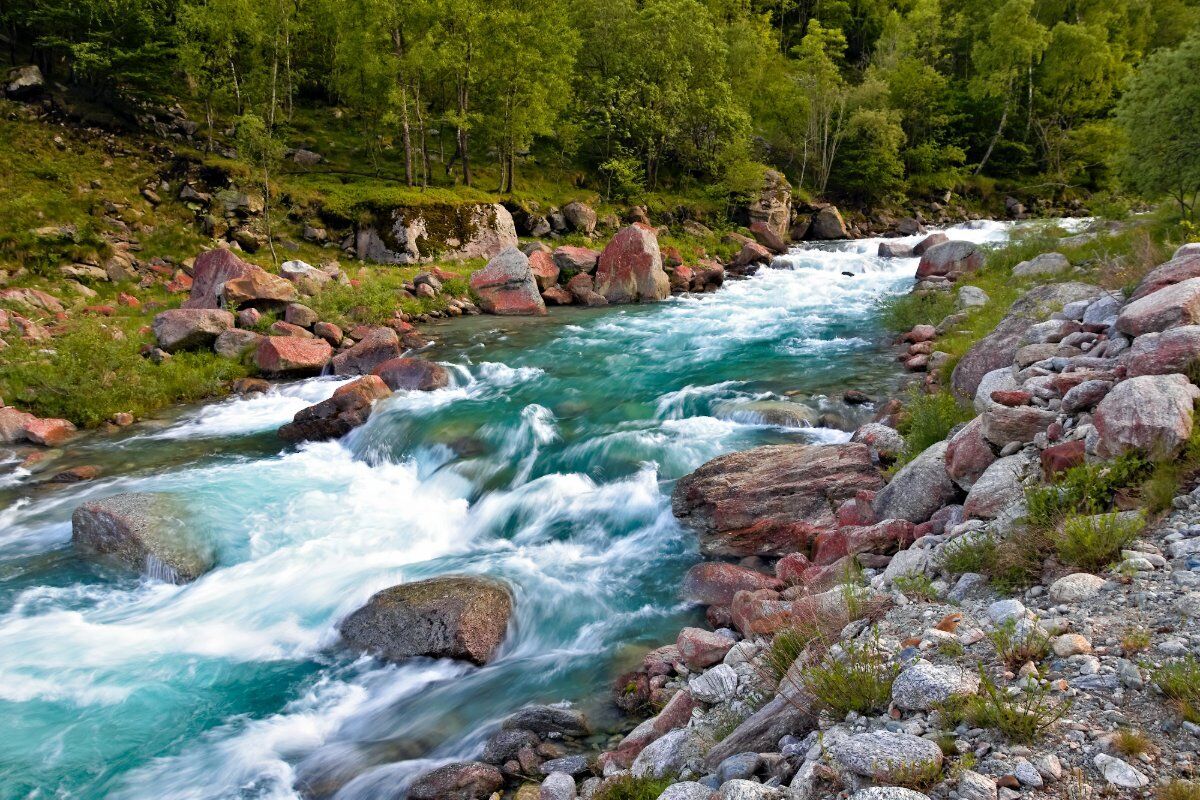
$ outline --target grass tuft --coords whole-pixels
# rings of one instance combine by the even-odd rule
[[[1060,559],[1069,566],[1091,571],[1102,569],[1118,560],[1122,549],[1135,541],[1145,526],[1145,517],[1140,513],[1134,515],[1120,514],[1104,514],[1067,518],[1057,532],[1051,536],[1054,547]]]
[[[900,664],[891,661],[875,637],[865,642],[848,641],[840,649],[827,651],[819,662],[810,667],[805,673],[805,685],[823,706],[842,716],[852,711],[865,715],[885,709],[890,699],[892,685],[900,670]]]

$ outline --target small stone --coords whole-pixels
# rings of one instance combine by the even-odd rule
[[[1076,655],[1091,653],[1092,647],[1087,638],[1079,634],[1064,634],[1055,639],[1052,646],[1055,655],[1064,658]]]
[[[1100,752],[1094,758],[1093,762],[1096,767],[1110,784],[1124,788],[1140,788],[1149,784],[1148,777],[1123,760]]]
[[[1049,595],[1051,600],[1056,603],[1075,603],[1090,599],[1098,595],[1105,582],[1102,577],[1086,573],[1075,573],[1059,579],[1049,586]]]

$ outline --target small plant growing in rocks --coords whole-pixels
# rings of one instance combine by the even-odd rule
[[[1018,626],[1015,621],[1009,620],[988,633],[989,639],[992,643],[1001,661],[1010,669],[1015,670],[1029,662],[1037,663],[1048,656],[1051,649],[1049,637],[1035,626]]]
[[[1124,728],[1117,731],[1113,739],[1112,746],[1116,751],[1129,758],[1136,758],[1151,751],[1152,747],[1151,740],[1142,732],[1129,728]]]
[[[872,638],[862,641],[850,641],[825,653],[819,661],[806,671],[805,686],[825,707],[842,716],[852,711],[864,714],[876,712],[886,707],[891,695],[892,684],[900,671],[900,665],[892,661],[878,642],[877,632],[873,632]]]
[[[1152,670],[1152,680],[1173,703],[1185,721],[1200,725],[1200,661],[1193,656],[1188,656],[1183,658],[1168,662]]]
[[[655,800],[673,781],[668,778],[655,779],[651,778],[640,778],[625,774],[610,781],[594,795],[594,800]]]
[[[1031,676],[1027,687],[1015,696],[1010,696],[1000,688],[985,672],[981,677],[979,694],[964,701],[962,716],[973,725],[997,730],[1011,741],[1021,743],[1036,742],[1051,726],[1064,717],[1071,707],[1070,701],[1054,702],[1049,685]]]
[[[924,602],[931,602],[938,599],[939,595],[930,578],[923,574],[918,575],[905,575],[897,577],[893,582],[893,586],[908,598]]]
[[[1156,800],[1200,800],[1200,783],[1194,781],[1180,780],[1174,780],[1161,786],[1155,794]]]
[[[1091,571],[1101,569],[1119,559],[1121,551],[1136,539],[1146,525],[1144,515],[1101,514],[1068,518],[1063,522],[1059,531],[1051,537],[1055,548],[1062,561],[1071,566]]]
[[[1122,633],[1121,640],[1121,646],[1124,652],[1131,655],[1142,652],[1150,648],[1151,642],[1151,631],[1144,626],[1140,625],[1135,625],[1128,628]]]
[[[941,566],[951,574],[984,573],[995,552],[997,545],[996,538],[990,535],[982,536],[965,536],[947,543],[942,551]]]

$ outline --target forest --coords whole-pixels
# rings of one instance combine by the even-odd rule
[[[764,165],[776,168],[805,193],[868,204],[942,191],[965,181],[1007,180],[1032,193],[1127,191],[1175,199],[1186,217],[1196,202],[1198,133],[1197,29],[1200,5],[1194,0],[711,0],[78,0],[11,0],[0,11],[11,60],[36,62],[48,77],[105,101],[178,99],[195,109],[206,142],[235,138],[242,158],[267,164],[277,155],[299,108],[336,106],[362,147],[364,172],[378,171],[387,157],[409,186],[456,185],[510,193],[540,170],[574,171],[608,199],[624,200],[667,187],[695,187],[735,196],[758,187]]]

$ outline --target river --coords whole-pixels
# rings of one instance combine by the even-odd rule
[[[402,393],[380,402],[368,423],[340,441],[284,448],[273,432],[299,409],[330,395],[340,381],[315,379],[279,386],[265,395],[187,409],[115,436],[87,437],[71,448],[70,462],[102,465],[103,479],[55,490],[38,488],[19,470],[0,477],[0,798],[293,798],[300,792],[346,800],[394,797],[406,778],[446,760],[477,754],[500,718],[529,702],[574,701],[602,727],[614,723],[605,700],[610,680],[644,648],[672,640],[680,626],[703,618],[677,598],[680,576],[698,557],[695,540],[670,515],[672,482],[718,454],[766,443],[843,441],[871,412],[841,403],[847,387],[886,397],[902,378],[873,312],[878,298],[910,286],[916,260],[875,258],[878,239],[798,248],[749,280],[730,282],[718,293],[676,298],[654,306],[557,310],[540,319],[468,318],[433,329],[440,343],[426,355],[450,367],[455,383],[432,393]],[[504,577],[514,588],[517,614],[498,658],[484,669],[428,659],[387,666],[337,648],[336,623],[379,589],[396,583],[456,571]],[[217,544],[219,567],[188,586],[163,584],[77,558],[70,544],[70,511],[86,499],[143,489],[178,493],[198,527]],[[803,402],[829,427],[772,426],[780,401]],[[987,222],[951,231],[955,238],[1002,241],[1009,227]]]

